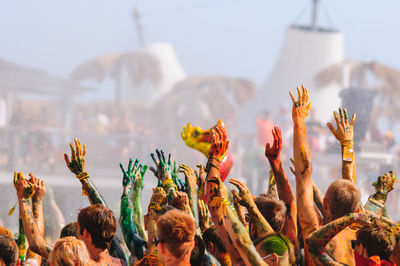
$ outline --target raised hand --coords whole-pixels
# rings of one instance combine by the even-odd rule
[[[185,182],[187,190],[185,191],[187,191],[190,189],[194,191],[195,191],[196,187],[197,178],[196,173],[193,169],[188,166],[184,164],[181,164],[179,167],[179,172],[183,173],[185,176],[186,182]]]
[[[157,187],[153,188],[153,193],[148,207],[148,211],[150,214],[151,210],[155,210],[157,212],[161,211],[162,207],[166,204],[167,200],[167,195],[163,188],[161,187]]]
[[[229,181],[229,182],[237,187],[239,191],[239,195],[236,191],[237,190],[232,189],[231,192],[236,201],[243,206],[249,207],[252,202],[253,202],[253,198],[250,192],[250,191],[244,183],[236,179],[232,178]]]
[[[373,185],[375,188],[376,192],[380,195],[385,197],[385,201],[388,193],[393,190],[393,185],[398,182],[397,178],[392,171],[388,171],[390,172],[384,174],[384,175],[378,177],[378,180],[373,183]]]
[[[203,200],[199,199],[198,202],[199,223],[200,228],[203,233],[207,228],[211,227],[210,226],[210,220],[209,211],[207,206],[204,202]]]
[[[20,172],[14,172],[14,181],[13,181],[17,194],[19,200],[26,199],[30,199],[31,195],[32,196],[34,189],[33,184],[29,182],[25,179],[24,175]]]
[[[301,93],[299,87],[297,87],[298,97],[298,98],[297,102],[291,91],[289,91],[290,96],[293,102],[292,115],[293,122],[297,122],[304,121],[307,116],[308,116],[311,106],[311,102],[309,102],[309,100],[308,89],[306,88],[302,85],[301,87],[302,91]]]
[[[85,165],[86,145],[83,145],[83,148],[79,140],[79,139],[74,138],[75,146],[71,143],[70,142],[71,154],[71,161],[69,158],[67,154],[65,152],[64,156],[67,166],[73,174],[74,173],[78,178],[78,175],[84,174],[86,172]]]
[[[126,172],[121,162],[120,165],[121,170],[123,173],[123,181],[124,193],[127,192],[129,196],[134,196],[138,197],[140,195],[140,191],[144,188],[143,179],[144,175],[147,169],[146,165],[143,166],[140,164],[138,159],[136,159],[134,164],[132,168],[132,161],[133,163],[132,157],[129,161],[127,170]]]
[[[337,140],[343,145],[343,142],[348,141],[353,141],[353,134],[354,136],[353,127],[356,117],[356,114],[354,113],[350,122],[349,123],[348,117],[348,113],[346,109],[339,108],[339,117],[338,115],[335,111],[333,112],[336,123],[337,129],[334,128],[332,124],[328,122],[327,125]]]
[[[180,191],[185,192],[186,190],[186,184],[179,179],[178,177],[179,171],[180,173],[180,168],[178,166],[175,161],[174,161],[171,173],[172,179],[176,186],[177,186],[179,192]]]
[[[281,158],[279,158],[282,147],[282,139],[281,130],[276,125],[272,131],[272,132],[274,140],[272,146],[268,143],[266,143],[265,150],[265,155],[271,163],[279,160]]]
[[[209,153],[209,158],[214,158],[218,160],[219,162],[224,157],[229,147],[229,141],[227,140],[227,136],[226,131],[224,127],[217,127],[212,130],[212,141]]]
[[[169,178],[172,182],[171,165],[171,154],[169,154],[168,159],[167,161],[166,159],[163,150],[159,151],[157,148],[156,150],[158,161],[155,157],[154,153],[151,153],[151,156],[156,166],[156,168],[152,167],[150,167],[150,169],[159,180],[163,181]]]
[[[46,189],[44,181],[36,177],[31,173],[28,175],[30,176],[29,183],[31,183],[33,190],[32,200],[35,201],[43,201],[44,197],[46,193]]]
[[[189,213],[190,213],[189,199],[187,193],[178,191],[173,191],[172,194],[172,198],[170,204],[176,208],[186,212]]]

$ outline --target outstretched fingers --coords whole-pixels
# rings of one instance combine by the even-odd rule
[[[351,127],[352,126],[354,125],[356,117],[356,115],[354,112],[350,123]]]

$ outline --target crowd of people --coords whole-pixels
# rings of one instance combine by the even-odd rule
[[[88,197],[91,205],[80,210],[76,222],[66,225],[55,243],[47,243],[44,235],[45,229],[43,207],[43,202],[46,192],[45,182],[31,174],[29,180],[20,172],[14,173],[14,184],[18,199],[20,225],[18,235],[4,227],[0,228],[0,265],[175,265],[400,265],[400,226],[391,220],[386,205],[388,195],[397,181],[393,172],[382,173],[373,184],[375,191],[365,203],[361,202],[361,192],[357,185],[356,158],[353,144],[355,115],[350,119],[346,109],[339,108],[339,112],[334,112],[335,126],[328,122],[328,127],[341,146],[342,175],[331,183],[324,196],[313,180],[313,164],[306,126],[306,119],[311,109],[308,91],[303,85],[298,91],[298,98],[290,93],[292,99],[293,155],[291,169],[295,176],[295,188],[291,186],[284,169],[280,155],[283,146],[281,130],[277,127],[272,128],[272,142],[265,145],[265,160],[269,161],[271,169],[268,184],[261,195],[253,195],[245,183],[237,179],[228,177],[228,181],[235,189],[228,191],[224,181],[226,171],[223,166],[230,143],[224,125],[216,126],[208,137],[211,142],[206,165],[197,164],[197,171],[184,164],[177,166],[170,157],[161,150],[151,154],[154,164],[149,169],[159,181],[154,189],[146,214],[142,211],[141,192],[144,186],[143,180],[148,167],[130,159],[127,165],[120,164],[122,175],[122,194],[120,204],[120,217],[115,217],[96,187],[85,166],[86,147],[77,139],[70,146],[71,154],[63,156],[67,166],[82,185],[82,195]],[[123,240],[116,237],[118,218]],[[184,182],[178,176],[180,172],[185,176]]]

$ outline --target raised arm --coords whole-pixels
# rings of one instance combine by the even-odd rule
[[[75,143],[75,148],[72,143],[70,143],[71,153],[71,161],[66,153],[64,156],[67,166],[73,174],[74,173],[82,185],[82,194],[87,196],[91,204],[101,204],[107,206],[105,201],[100,194],[86,170],[85,165],[86,145],[82,145],[78,139],[74,139]],[[111,243],[109,250],[111,256],[115,257],[120,259],[126,263],[126,259],[123,250],[118,241],[117,238],[114,238]]]
[[[231,257],[233,264],[243,264],[243,262],[247,265],[266,265],[256,250],[250,238],[248,233],[236,215],[228,201],[226,189],[220,178],[220,173],[219,168],[221,159],[223,158],[229,146],[229,142],[224,128],[215,128],[212,133],[213,141],[210,150],[208,162],[206,168],[208,172],[206,180],[206,194],[207,202],[213,221],[216,226],[217,231],[223,242],[227,251]]]
[[[183,173],[185,176],[185,188],[188,198],[190,207],[194,215],[197,211],[197,206],[195,202],[197,195],[197,186],[196,181],[197,183],[197,177],[196,173],[193,169],[188,166],[182,163],[179,167],[179,172]]]
[[[159,215],[161,215],[162,207],[166,204],[167,200],[167,195],[162,187],[153,187],[153,193],[148,207],[148,211],[145,217],[145,223],[148,234],[149,239],[148,244],[148,252],[149,254],[157,250],[157,246],[153,243],[152,239],[157,238],[157,227],[156,223]]]
[[[332,238],[347,227],[353,224],[357,224],[362,225],[369,222],[373,219],[379,218],[375,215],[367,211],[357,213],[352,213],[337,219],[323,226],[309,235],[305,241],[308,247],[309,252],[313,261],[317,265],[343,265],[335,260],[334,258],[327,254],[325,246],[327,245]]]
[[[27,181],[21,172],[17,173],[15,171],[14,176],[14,185],[16,189],[19,203],[20,216],[25,233],[31,250],[47,260],[50,250],[47,246],[43,235],[35,221],[32,209],[30,205],[30,198],[34,189],[31,183]]]
[[[297,227],[297,211],[296,200],[285,172],[280,158],[280,154],[282,147],[282,137],[280,129],[275,126],[272,132],[274,139],[273,145],[271,146],[267,142],[265,149],[265,155],[269,161],[274,175],[279,197],[285,204],[288,211],[286,215],[286,219],[285,224],[282,230],[283,235],[289,238],[295,246],[297,251],[298,246]]]
[[[140,193],[143,183],[142,179],[146,170],[146,166],[144,166],[142,171],[142,165],[138,165],[140,161],[136,160],[132,168],[132,159],[130,159],[127,170],[126,172],[122,164],[119,164],[123,173],[123,193],[121,198],[120,213],[120,224],[126,244],[132,255],[136,257],[140,260],[144,255],[146,248],[146,241],[142,238],[147,236],[144,230],[144,222],[141,214],[140,197]],[[140,236],[138,228],[141,228],[143,236]]]
[[[356,164],[355,155],[353,147],[353,126],[356,118],[356,114],[353,114],[352,119],[349,124],[348,117],[348,113],[346,109],[339,108],[339,117],[335,111],[333,112],[337,127],[336,130],[331,123],[327,123],[327,125],[336,139],[340,142],[342,154],[342,178],[351,181],[356,185]]]
[[[43,200],[46,193],[46,188],[44,184],[44,181],[36,177],[31,173],[29,174],[30,178],[29,181],[32,185],[33,189],[32,200],[32,209],[34,218],[37,225],[43,237],[44,237],[44,231],[45,227],[44,223],[43,206]],[[40,263],[41,263],[41,257],[35,253],[31,252],[28,249],[27,258],[33,258]]]
[[[392,171],[390,171],[379,177],[377,179],[373,184],[375,188],[375,193],[369,197],[367,202],[364,206],[364,209],[372,212],[378,215],[382,215],[388,218],[386,211],[386,203],[387,197],[389,192],[393,190],[394,184],[398,182],[396,177]]]
[[[159,151],[157,148],[156,152],[158,160],[156,158],[153,152],[152,154],[151,152],[151,156],[156,166],[156,168],[152,167],[150,167],[150,169],[158,179],[161,183],[163,188],[167,194],[168,195],[170,196],[169,199],[172,197],[172,192],[178,190],[177,187],[172,178],[171,169],[172,165],[171,164],[171,154],[169,154],[168,159],[167,161],[166,159],[163,150]]]
[[[99,203],[107,206],[104,200],[93,183],[85,167],[86,144],[82,146],[78,139],[74,139],[75,143],[75,148],[72,143],[70,143],[71,153],[71,161],[65,152],[64,156],[67,166],[70,170],[70,171],[76,175],[77,179],[81,182],[82,186],[82,194],[87,196],[91,204],[95,204]]]
[[[234,190],[231,191],[233,196],[241,205],[245,206],[247,210],[253,225],[254,225],[255,235],[254,239],[259,239],[267,235],[275,233],[273,229],[258,209],[249,190],[244,183],[236,179],[232,178],[228,181],[239,189],[239,194]]]
[[[305,120],[310,110],[311,104],[309,101],[308,90],[302,85],[302,93],[299,88],[297,88],[298,94],[298,98],[297,102],[291,91],[290,94],[293,102],[292,115],[294,126],[294,135],[293,139],[294,145],[293,149],[294,155],[294,160],[296,184],[296,194],[298,215],[304,239],[312,232],[318,228],[319,224],[318,215],[314,206],[312,180],[312,162],[305,124]]]

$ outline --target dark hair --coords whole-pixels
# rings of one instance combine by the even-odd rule
[[[389,260],[392,253],[395,247],[396,243],[396,239],[394,230],[387,224],[376,219],[371,223],[364,226],[357,231],[357,241],[363,245],[367,251],[368,257],[375,256],[379,256],[381,260]]]
[[[187,244],[194,240],[195,236],[195,222],[193,218],[185,212],[175,209],[167,212],[159,217],[157,223],[157,230],[158,238],[173,256],[177,258],[181,258],[185,256],[193,250]]]
[[[359,188],[354,184],[348,180],[341,179],[334,182],[329,186],[325,196],[328,201],[329,207],[328,205],[330,211],[332,215],[332,220],[339,218],[349,213],[355,212],[360,205],[360,201],[361,195]]]
[[[78,237],[77,234],[77,222],[71,222],[63,227],[60,234],[60,238],[66,237],[69,236],[73,236]]]
[[[85,229],[90,233],[92,240],[93,245],[97,248],[104,249],[109,248],[110,244],[114,237],[116,232],[116,220],[114,215],[112,211],[108,208],[101,204],[95,204],[80,210],[78,217],[78,222],[80,230],[80,234],[82,235]]]
[[[11,238],[0,235],[0,259],[2,259],[7,266],[12,265],[10,266],[16,265],[16,264],[18,260],[19,250],[17,245],[13,239]]]
[[[203,239],[205,243],[211,242],[219,251],[225,253],[226,251],[226,249],[221,239],[218,234],[215,226],[213,225],[206,229],[203,233]]]
[[[282,229],[285,223],[287,209],[284,202],[269,194],[262,194],[255,199],[255,203],[258,209],[274,230],[276,232],[281,232]]]
[[[191,265],[194,266],[201,266],[205,256],[205,244],[203,240],[200,235],[195,235],[195,245],[191,253],[190,262]]]

